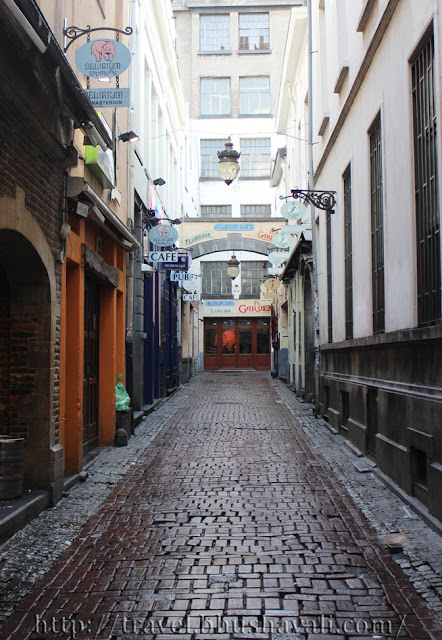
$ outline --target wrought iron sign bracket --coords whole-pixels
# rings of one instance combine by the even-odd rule
[[[65,40],[64,52],[66,52],[71,44],[77,39],[82,36],[87,35],[89,40],[91,32],[102,31],[111,31],[117,33],[117,41],[119,38],[119,34],[130,35],[133,33],[132,27],[127,27],[123,30],[115,28],[107,27],[102,27],[92,28],[88,24],[85,29],[75,26],[66,27],[63,29],[63,33]],[[66,45],[66,39],[69,39],[69,41]]]
[[[335,214],[334,208],[336,205],[335,191],[308,190],[292,189],[291,191],[291,195],[287,196],[280,196],[280,199],[285,200],[292,198],[305,200],[317,208],[324,210],[331,214]]]

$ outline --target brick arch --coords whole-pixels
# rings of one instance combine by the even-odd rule
[[[256,253],[266,255],[275,248],[273,244],[265,241],[242,237],[241,233],[231,233],[225,238],[216,239],[198,243],[188,249],[193,259],[217,252],[228,251],[247,251]]]
[[[6,435],[25,438],[25,487],[36,488],[52,489],[51,464],[54,458],[59,458],[62,450],[56,437],[54,399],[55,378],[54,374],[55,358],[56,330],[58,313],[55,263],[47,240],[38,222],[26,208],[24,191],[18,187],[16,198],[0,197],[0,265],[2,272],[3,306],[8,308],[3,315],[8,317],[9,326],[8,333],[9,350],[7,367],[8,383],[7,417],[3,416],[0,432]]]

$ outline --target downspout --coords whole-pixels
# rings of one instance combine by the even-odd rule
[[[313,337],[314,359],[314,399],[315,415],[319,414],[320,366],[319,333],[319,310],[318,289],[317,256],[316,218],[314,205],[310,205],[312,234],[312,251],[313,291],[313,318],[314,326]],[[309,154],[309,164],[308,189],[314,189],[313,135],[313,40],[312,17],[312,0],[307,0],[308,14],[308,102],[309,124],[308,138]]]

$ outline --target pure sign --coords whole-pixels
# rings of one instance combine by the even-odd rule
[[[148,262],[157,262],[161,263],[166,262],[178,262],[179,255],[178,251],[149,251],[148,258]]]

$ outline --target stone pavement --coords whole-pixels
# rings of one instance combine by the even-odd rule
[[[285,385],[263,373],[226,373],[201,373],[141,425],[126,449],[106,449],[92,468],[90,480],[74,488],[60,504],[47,511],[0,548],[2,625],[0,638],[81,638],[107,640],[142,638],[160,640],[178,638],[197,640],[247,638],[278,640],[354,640],[358,638],[442,639],[442,628],[435,617],[441,610],[440,537],[409,511],[372,473],[359,474],[351,462],[355,459],[340,439],[312,417],[311,406],[300,403]],[[399,532],[404,538],[404,552],[391,557],[381,536]]]

